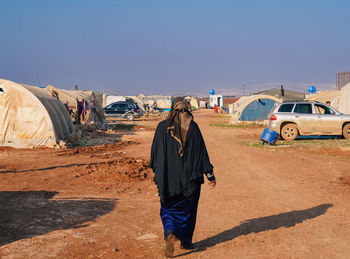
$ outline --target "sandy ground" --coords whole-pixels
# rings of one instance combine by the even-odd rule
[[[216,115],[209,111],[195,112],[195,119],[201,128],[217,178],[217,189],[211,190],[205,183],[200,199],[197,224],[194,236],[195,249],[190,251],[180,249],[177,242],[174,256],[184,258],[350,258],[350,169],[350,152],[346,141],[330,139],[320,143],[297,141],[292,144],[272,146],[256,144],[262,132],[262,127],[229,128],[212,126],[211,123],[225,123],[228,117]],[[157,120],[149,121],[135,121],[140,126],[127,131],[121,131],[116,134],[99,134],[95,145],[106,139],[105,144],[62,150],[47,149],[21,150],[0,148],[0,258],[162,258],[164,242],[159,212],[160,206],[156,188],[152,181],[152,172],[147,168],[150,148]]]

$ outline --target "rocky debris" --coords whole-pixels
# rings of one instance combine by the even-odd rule
[[[101,162],[96,164],[90,164],[85,166],[84,173],[75,177],[83,177],[85,180],[94,182],[95,183],[103,183],[126,182],[131,182],[149,180],[153,179],[153,174],[152,170],[148,166],[150,162],[143,159],[138,159],[125,157],[121,156],[110,160],[105,162]]]

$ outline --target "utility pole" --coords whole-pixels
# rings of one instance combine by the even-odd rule
[[[244,80],[241,84],[242,84],[243,96],[245,95],[245,84],[246,84]]]

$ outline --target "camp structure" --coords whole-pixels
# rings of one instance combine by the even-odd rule
[[[209,107],[211,108],[215,107],[213,106],[215,105],[219,107],[223,107],[224,104],[224,100],[223,95],[214,94],[209,96]]]
[[[198,109],[199,107],[197,99],[193,97],[189,96],[188,96],[184,98],[190,105],[192,109]]]
[[[143,101],[141,100],[140,96],[127,96],[127,98],[129,98],[133,100],[135,102],[136,102],[140,109],[144,112],[145,112],[145,105]]]
[[[171,106],[172,98],[171,96],[155,95],[151,96],[147,96],[141,95],[143,96],[139,96],[139,99],[146,105],[152,109],[157,109],[163,111],[170,111]]]
[[[95,97],[95,99],[97,102],[99,106],[103,108],[104,107],[103,104],[103,93],[101,92],[96,91],[92,91]]]
[[[326,90],[328,91],[323,91],[319,93],[311,95],[306,98],[306,100],[315,101],[317,101],[323,103],[330,102],[330,106],[338,110],[339,108],[339,104],[341,95],[341,91],[337,90]]]
[[[73,133],[73,125],[67,109],[62,103],[52,96],[44,89],[32,86],[18,84],[8,80],[0,79],[0,146],[9,146],[17,148],[29,148],[41,146],[53,147],[61,140],[65,139]]]
[[[294,100],[304,100],[305,96],[305,94],[303,93],[285,89],[282,84],[280,88],[278,88],[270,89],[255,93],[252,95],[269,95],[277,98],[283,101]]]
[[[268,95],[253,95],[251,96],[246,96],[242,97],[236,102],[230,105],[234,108],[230,108],[232,115],[231,123],[235,123],[239,121],[259,121],[266,120],[267,116],[274,106],[276,102],[281,102],[281,99]]]
[[[350,83],[347,84],[341,88],[340,93],[341,91],[340,98],[339,107],[339,111],[345,114],[350,114]]]
[[[100,103],[96,98],[95,93],[91,91],[71,90],[59,89],[51,85],[46,86],[46,91],[52,96],[60,100],[63,104],[67,106],[70,112],[72,120],[75,122],[105,124],[106,122],[105,116],[102,107]]]
[[[232,104],[238,101],[240,98],[235,96],[224,96],[224,106],[227,107]]]
[[[342,113],[346,114],[350,114],[350,83],[348,83],[339,90],[331,90],[323,91],[319,93],[308,96],[306,99],[320,102],[325,103],[329,101],[330,102],[330,106],[334,108]]]

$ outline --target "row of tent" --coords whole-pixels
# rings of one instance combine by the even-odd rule
[[[41,146],[48,147],[53,147],[58,144],[60,140],[66,139],[73,135],[75,130],[74,124],[81,123],[93,123],[101,125],[105,125],[106,119],[102,108],[112,102],[123,100],[126,97],[107,95],[92,91],[66,90],[57,88],[51,85],[44,88],[17,83],[4,79],[0,79],[0,146],[8,146],[18,148],[29,148]],[[146,96],[142,95],[136,96],[130,96],[139,106],[143,111],[148,106],[154,105],[162,110],[170,110],[171,104],[171,96]],[[186,98],[194,108],[198,108],[198,104],[195,98],[187,97]]]
[[[112,102],[123,100],[128,97],[107,95],[91,91],[65,90],[56,88],[50,84],[44,88],[15,83],[4,79],[0,79],[0,146],[10,146],[18,148],[24,148],[42,146],[53,147],[61,140],[66,139],[74,133],[73,122],[78,122],[102,124],[106,123],[103,107]],[[243,121],[256,121],[265,120],[276,102],[281,102],[288,99],[306,99],[295,92],[285,90],[281,88],[263,92],[249,96],[243,96],[228,107],[232,118],[232,122]],[[350,114],[350,82],[340,90],[326,91],[305,98],[325,103],[329,100],[332,107],[343,113]],[[142,95],[136,96],[130,96],[139,106],[143,110],[152,105],[163,110],[169,110],[171,106],[171,96],[146,96]],[[198,108],[198,102],[194,97],[185,97],[194,109]]]
[[[103,96],[103,101],[104,107],[112,103],[120,101],[124,101],[127,99],[131,99],[137,103],[141,110],[146,111],[146,107],[151,107],[159,109],[163,111],[169,111],[171,107],[172,100],[172,96],[162,95],[144,96],[146,95],[141,94],[138,96],[128,96],[108,95],[107,94]],[[199,108],[198,101],[194,98],[190,96],[185,97],[185,98],[190,104],[192,108],[197,109]]]
[[[50,85],[45,88],[41,88],[17,83],[0,78],[0,146],[9,146],[17,148],[26,148],[42,146],[53,147],[61,140],[66,139],[74,133],[73,121],[80,120],[87,123],[90,122],[101,124],[105,124],[105,119],[102,107],[94,92],[90,91],[74,91],[58,89]]]
[[[279,94],[280,89],[275,89],[248,96],[244,96],[240,98],[234,103],[229,106],[229,111],[232,117],[230,122],[235,123],[241,121],[259,121],[266,120],[269,113],[275,105],[276,102],[280,103],[284,101],[293,100],[311,100],[325,103],[329,101],[330,102],[330,106],[344,114],[350,114],[350,83],[349,83],[340,89],[342,90],[333,90],[325,91],[305,97],[292,91],[283,90],[283,95]]]
[[[137,103],[141,110],[145,111],[146,110],[146,106],[151,107],[153,107],[165,110],[170,109],[171,105],[171,101],[172,97],[170,96],[157,95],[153,96],[145,96],[142,94],[138,96],[123,96],[107,94],[103,96],[103,100],[104,106],[106,106],[112,103],[120,101],[124,101],[127,99],[131,99],[135,102]]]
[[[285,89],[283,87],[262,91],[249,96],[244,96],[229,104],[229,112],[232,117],[232,122],[245,121],[259,121],[266,120],[269,113],[273,108],[277,102],[279,103],[290,100],[313,100],[325,103],[330,100],[331,106],[343,113],[350,114],[350,83],[339,90],[325,91],[307,96],[303,93],[298,92]],[[125,98],[130,98],[137,102],[140,108],[144,110],[146,105],[151,106],[155,106],[163,110],[168,110],[171,106],[171,96],[164,96],[160,95],[152,96],[146,96],[142,95],[136,96],[130,96]],[[105,98],[105,102],[107,105],[113,102],[123,100],[124,96],[116,96],[110,95]],[[206,105],[201,106],[195,98],[189,96],[184,98],[186,98],[193,108],[197,109],[200,105],[203,109]],[[206,102],[203,99],[202,102]]]

